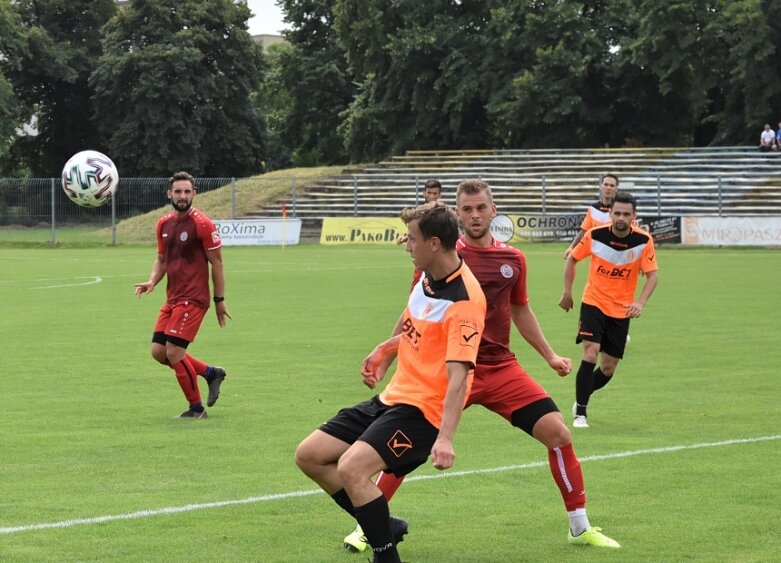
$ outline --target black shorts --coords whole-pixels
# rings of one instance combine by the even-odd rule
[[[589,304],[581,303],[578,332],[576,343],[580,344],[583,340],[600,343],[600,351],[617,358],[622,359],[624,354],[630,321],[629,317],[621,319],[605,315],[598,307]]]
[[[341,409],[335,416],[321,426],[320,430],[350,444],[358,440],[366,442],[376,450],[387,466],[387,471],[402,477],[426,462],[439,432],[437,428],[427,421],[420,410],[416,407],[404,404],[392,406],[384,405],[376,396],[353,407]]]

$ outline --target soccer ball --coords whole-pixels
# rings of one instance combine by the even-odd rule
[[[86,150],[73,155],[67,162],[62,171],[62,188],[70,200],[83,207],[99,207],[110,201],[116,191],[119,181],[119,177],[116,167],[109,157],[97,151]]]

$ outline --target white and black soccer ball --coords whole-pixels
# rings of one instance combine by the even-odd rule
[[[115,193],[119,182],[119,176],[115,165],[109,157],[100,152],[91,150],[86,150],[75,154],[67,162],[62,171],[62,188],[70,200],[83,207],[99,207],[111,200]]]

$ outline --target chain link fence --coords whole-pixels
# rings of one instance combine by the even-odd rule
[[[99,208],[86,208],[76,205],[65,195],[59,178],[0,178],[0,242],[55,244],[59,242],[94,244],[143,243],[154,241],[154,227],[158,218],[170,209],[167,194],[168,178],[121,178],[115,196],[111,202]],[[215,220],[281,215],[281,202],[285,203],[287,213],[294,215],[297,177],[281,177],[272,179],[196,178],[197,195],[194,205]]]

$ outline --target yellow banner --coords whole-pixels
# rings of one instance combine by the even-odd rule
[[[329,218],[324,218],[321,233],[320,244],[328,245],[345,244],[395,244],[397,237],[406,233],[406,226],[400,218],[363,217],[357,218]]]

